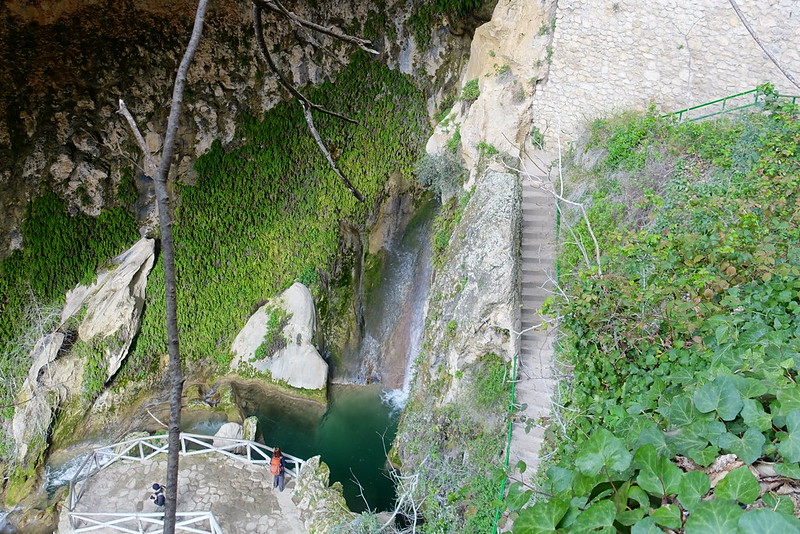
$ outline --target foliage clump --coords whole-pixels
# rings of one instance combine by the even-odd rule
[[[433,191],[441,201],[445,202],[462,191],[462,186],[466,171],[461,162],[455,155],[449,152],[441,154],[429,154],[425,153],[416,165],[414,174],[418,182],[426,189]]]
[[[517,513],[514,532],[698,532],[800,532],[791,494],[800,482],[800,387],[797,383],[800,361],[800,225],[796,216],[800,201],[800,124],[796,107],[775,105],[760,113],[699,123],[677,124],[650,113],[595,124],[596,144],[608,151],[604,163],[589,173],[588,217],[602,247],[602,273],[579,262],[574,243],[586,237],[585,223],[576,221],[573,246],[565,243],[559,256],[563,296],[550,301],[546,310],[561,317],[560,358],[572,376],[561,383],[559,415],[566,430],[554,444],[555,456],[539,488],[547,498],[526,507],[532,492],[518,483],[511,486],[507,505]],[[639,180],[651,185],[640,201],[647,204],[645,217],[630,216],[639,206],[625,201],[624,189]],[[647,171],[660,161],[670,171],[655,177]],[[722,481],[709,477],[715,470],[728,473]]]
[[[461,99],[468,102],[471,102],[477,99],[480,95],[480,91],[478,81],[478,79],[474,79],[467,81],[462,89],[461,95]]]
[[[256,349],[255,354],[251,361],[260,360],[270,356],[287,346],[288,341],[283,332],[289,321],[291,314],[281,307],[268,308],[266,311],[269,316],[262,344]]]

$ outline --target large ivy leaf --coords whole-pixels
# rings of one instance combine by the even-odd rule
[[[567,490],[571,486],[574,475],[573,471],[557,466],[549,467],[546,472],[551,487],[552,493],[560,493]]]
[[[657,526],[655,518],[651,517],[645,517],[634,525],[631,530],[631,534],[663,534],[663,530]]]
[[[530,499],[533,493],[532,490],[526,490],[521,482],[516,482],[510,485],[506,499],[509,510],[514,511],[520,510]]]
[[[637,502],[641,508],[649,508],[650,505],[649,500],[649,495],[643,490],[639,486],[634,486],[630,488],[628,495],[629,500]]]
[[[639,486],[650,494],[660,496],[676,494],[679,489],[682,473],[680,469],[667,458],[659,455],[652,444],[648,444],[639,448],[634,455],[634,463],[640,469],[636,479]]]
[[[730,501],[718,500],[711,500],[709,501],[701,501],[689,515],[685,524],[685,534],[730,534],[737,531],[738,527],[738,521],[744,511],[737,505]]]
[[[618,513],[616,517],[616,521],[621,524],[626,526],[630,526],[634,524],[640,520],[644,515],[644,509],[640,508],[635,508],[631,510],[624,510]]]
[[[667,442],[673,454],[688,455],[693,451],[698,451],[704,449],[708,444],[708,440],[700,435],[695,429],[693,424],[666,434]]]
[[[766,493],[761,497],[765,506],[779,513],[794,517],[794,503],[790,497],[785,495],[779,496],[772,493]]]
[[[701,466],[706,467],[712,464],[715,459],[719,456],[719,448],[715,446],[709,446],[699,450],[689,450],[686,455]]]
[[[514,523],[512,532],[515,534],[551,534],[555,532],[557,526],[569,508],[569,503],[564,499],[555,497],[545,501],[537,502],[534,506],[522,509]]]
[[[691,424],[697,417],[699,413],[692,404],[691,399],[687,396],[681,396],[674,399],[664,413],[670,426],[675,427],[681,427]]]
[[[606,499],[592,505],[581,513],[576,519],[572,526],[572,530],[578,532],[587,530],[591,530],[602,527],[611,526],[616,516],[616,506],[613,501]]]
[[[634,448],[640,447],[646,444],[652,444],[658,453],[667,456],[667,455],[671,456],[667,442],[663,432],[656,424],[651,421],[648,421],[652,424],[642,427],[634,444]]]
[[[787,477],[796,479],[800,479],[800,467],[795,463],[791,463],[777,462],[773,466],[777,474]]]
[[[760,496],[760,486],[757,480],[747,467],[740,467],[730,472],[717,484],[714,494],[718,499],[729,499],[746,504],[752,504]]]
[[[741,460],[747,464],[752,464],[762,456],[763,447],[766,441],[765,437],[760,431],[755,428],[748,428],[741,438],[729,433],[725,433],[719,440],[719,444],[721,448],[737,455]]]
[[[778,451],[787,462],[796,462],[800,461],[800,409],[795,409],[788,413],[786,417],[787,434],[781,440],[778,446]]]
[[[688,510],[692,510],[700,501],[703,496],[710,490],[710,479],[703,471],[691,471],[684,474],[680,483],[678,493],[678,498],[683,507]]]
[[[581,451],[576,458],[576,465],[581,472],[588,475],[597,475],[605,467],[616,472],[622,472],[630,466],[632,456],[621,440],[617,438],[608,430],[601,428],[596,430],[588,440],[582,445]]]
[[[741,410],[743,406],[743,400],[730,377],[726,375],[722,375],[717,377],[712,381],[704,385],[695,391],[693,399],[696,408],[703,413],[709,413],[715,411],[722,420],[727,421],[733,420]]]
[[[781,514],[768,509],[759,509],[746,512],[739,519],[738,524],[740,534],[800,534],[800,529]]]
[[[767,393],[768,389],[766,385],[761,381],[754,378],[743,377],[738,375],[734,375],[734,380],[736,388],[744,399],[751,399],[759,397]]]
[[[768,326],[761,323],[756,323],[740,333],[738,341],[740,346],[744,348],[751,348],[759,343],[771,330]]]
[[[679,529],[682,525],[681,514],[681,510],[679,506],[667,504],[653,511],[651,515],[656,521],[657,524],[672,529]]]
[[[793,410],[800,409],[800,385],[795,385],[791,387],[784,387],[778,390],[776,394],[777,398],[780,402],[780,409],[778,413],[781,415],[786,415]]]
[[[727,429],[725,423],[715,419],[699,422],[694,424],[693,427],[697,429],[700,436],[707,439],[712,445],[720,446],[719,441],[720,437],[726,433]],[[708,418],[712,416],[704,416]]]
[[[769,430],[772,426],[772,417],[763,408],[760,402],[749,398],[744,400],[741,415],[746,425],[761,431]]]

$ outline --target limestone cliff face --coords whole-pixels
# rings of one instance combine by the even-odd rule
[[[27,203],[49,187],[66,200],[71,212],[98,215],[103,208],[121,204],[135,208],[144,231],[153,226],[152,207],[154,201],[151,181],[141,173],[141,155],[122,117],[117,114],[118,100],[123,98],[140,126],[149,148],[155,153],[160,149],[176,70],[188,40],[196,2],[185,0],[118,2],[107,0],[11,0],[0,5],[0,136],[0,259],[13,249],[24,246],[19,228]],[[215,139],[226,145],[233,143],[237,114],[259,115],[286,96],[255,52],[249,0],[224,0],[212,3],[198,52],[190,69],[178,135],[173,178],[190,184],[194,179],[193,160],[207,150]],[[430,49],[418,50],[405,25],[413,4],[403,0],[384,2],[297,1],[284,3],[299,16],[352,32],[368,34],[382,55],[377,59],[431,83],[427,76],[455,80],[461,65],[469,44],[469,35],[454,36],[445,26],[433,29]],[[286,74],[299,86],[331,79],[348,60],[353,48],[325,36],[315,36],[315,45],[284,22],[264,19],[268,42],[279,46],[276,55]],[[122,197],[120,191],[135,185],[136,203]]]
[[[448,403],[459,403],[464,382],[454,379],[441,381],[441,377],[454,377],[471,367],[483,355],[494,353],[509,362],[518,351],[518,337],[511,334],[518,318],[520,302],[518,272],[521,213],[519,180],[512,174],[489,171],[477,179],[474,192],[463,214],[461,221],[454,229],[441,267],[437,269],[430,288],[423,348],[417,363],[416,372],[409,399],[412,413],[404,413],[395,443],[403,465],[416,465],[414,449],[406,446],[417,438],[417,433],[425,430],[410,422],[420,413]]]

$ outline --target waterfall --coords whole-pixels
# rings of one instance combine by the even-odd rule
[[[408,394],[411,367],[421,347],[426,305],[431,273],[431,231],[435,209],[432,202],[426,202],[420,206],[405,228],[397,232],[395,239],[387,243],[380,253],[381,262],[379,272],[371,274],[372,284],[365,289],[363,297],[364,319],[364,335],[354,353],[347,356],[352,368],[356,368],[355,376],[340,377],[338,381],[361,383],[369,382],[381,384],[385,389],[383,396],[384,403],[397,410],[402,409]]]

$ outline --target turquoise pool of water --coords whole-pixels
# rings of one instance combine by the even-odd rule
[[[331,483],[338,481],[343,484],[345,500],[352,511],[361,512],[369,508],[374,511],[384,511],[392,506],[395,496],[393,483],[387,476],[386,455],[397,430],[399,411],[382,401],[387,390],[377,385],[346,385],[332,384],[329,388],[330,401],[327,411],[278,394],[261,394],[255,398],[251,397],[247,403],[246,416],[255,415],[259,420],[259,428],[267,445],[280,447],[286,453],[302,458],[318,455],[330,467]]]

